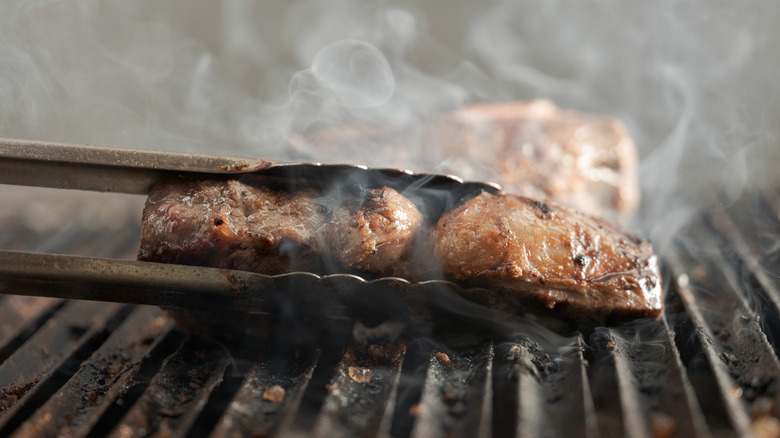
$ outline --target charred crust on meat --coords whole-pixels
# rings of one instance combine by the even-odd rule
[[[547,218],[551,217],[551,210],[549,205],[541,201],[533,200],[529,200],[530,204],[536,208],[541,214],[540,215],[541,218]]]
[[[574,259],[575,264],[582,266],[584,266],[588,265],[591,259],[589,256],[582,254],[575,256]]]
[[[382,188],[375,190],[370,191],[365,199],[369,200],[373,200],[384,201],[385,196],[386,192],[386,187],[382,187]]]

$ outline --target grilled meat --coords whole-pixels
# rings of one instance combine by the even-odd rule
[[[409,199],[390,188],[385,187],[369,192],[364,200],[351,200],[333,212],[321,230],[320,250],[342,265],[387,276],[409,277],[414,275],[409,264],[410,249],[423,222],[423,216]]]
[[[474,160],[495,169],[497,181],[509,192],[540,199],[550,199],[588,213],[612,219],[629,216],[636,209],[639,199],[636,149],[629,135],[621,123],[612,118],[561,110],[549,101],[490,103],[476,104],[442,115],[435,124],[435,138],[445,156],[456,157],[450,166],[468,168],[462,160]]]
[[[196,265],[251,271],[273,275],[298,270],[318,272],[321,267],[314,247],[316,232],[323,225],[324,217],[313,192],[304,191],[293,194],[245,184],[235,181],[202,181],[181,179],[158,184],[151,192],[144,208],[139,260]]]
[[[483,193],[442,216],[430,236],[435,256],[445,275],[470,284],[500,291],[509,302],[520,302],[553,310],[556,314],[581,320],[612,321],[659,315],[662,309],[659,268],[649,242],[624,232],[605,222],[565,207],[546,203],[515,195]]]
[[[391,188],[344,190],[348,193],[320,193],[305,189],[291,193],[234,181],[202,181],[179,179],[158,184],[151,193],[144,210],[139,260],[197,265],[252,271],[267,274],[306,271],[321,274],[357,270],[383,277],[394,276],[416,281],[436,276],[498,292],[497,306],[513,312],[538,308],[551,310],[550,315],[578,320],[609,322],[657,315],[661,312],[660,275],[650,244],[599,219],[556,204],[547,203],[516,195],[483,193],[443,214],[434,228],[423,227],[427,221],[411,201]]]
[[[385,276],[398,275],[406,270],[404,263],[415,236],[422,223],[422,215],[410,201],[396,191],[386,187],[362,192],[358,197],[350,196],[338,201],[308,190],[291,193],[253,186],[236,181],[199,181],[181,179],[158,184],[149,195],[144,211],[139,260],[207,266],[250,271],[272,275],[295,271],[305,271],[323,273],[353,268]]]
[[[328,157],[334,162],[352,162],[358,160],[370,165],[392,166],[417,170],[452,173],[469,180],[491,180],[499,183],[509,192],[540,199],[549,199],[610,220],[619,220],[632,216],[639,202],[636,147],[623,125],[613,118],[560,109],[548,100],[526,102],[486,103],[473,104],[422,122],[423,126],[345,125],[321,129],[293,136],[290,146],[297,158],[304,161]],[[408,144],[420,144],[418,150],[409,149]],[[399,147],[411,153],[398,154]]]

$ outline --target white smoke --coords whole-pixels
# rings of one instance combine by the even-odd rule
[[[780,65],[778,54],[780,15],[779,4],[767,1],[731,2],[675,2],[567,1],[555,0],[546,2],[522,1],[497,1],[472,23],[468,42],[469,54],[482,62],[489,73],[498,79],[507,95],[553,99],[562,106],[617,116],[627,124],[641,151],[640,179],[643,193],[642,219],[659,234],[680,217],[679,207],[691,213],[696,207],[711,206],[737,197],[747,184],[767,184],[778,157],[777,139],[780,110],[776,73]]]
[[[713,204],[716,192],[735,197],[746,184],[767,181],[777,159],[780,102],[775,72],[780,71],[780,4],[770,1],[629,2],[608,0],[490,1],[466,5],[441,0],[420,2],[400,1],[314,0],[253,2],[246,0],[101,1],[9,0],[0,3],[0,137],[144,148],[258,156],[279,160],[293,159],[289,146],[291,136],[308,128],[366,123],[390,127],[414,125],[437,112],[471,101],[548,98],[565,107],[617,116],[626,123],[640,149],[645,225],[662,224],[672,207],[692,202]],[[396,155],[407,155],[410,168],[426,169],[438,164],[423,152],[426,145],[414,137]],[[351,155],[357,163],[382,166],[386,157],[367,146]]]

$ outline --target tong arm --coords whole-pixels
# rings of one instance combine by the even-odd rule
[[[0,184],[7,184],[139,194],[147,194],[153,185],[162,179],[181,174],[230,174],[255,171],[270,167],[272,163],[265,160],[239,157],[141,150],[19,140],[0,139]]]

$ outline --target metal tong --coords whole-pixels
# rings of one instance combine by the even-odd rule
[[[399,278],[366,279],[350,274],[318,275],[302,272],[273,276],[233,270],[65,255],[0,250],[0,293],[208,309],[240,309],[252,313],[266,313],[268,301],[281,294],[308,300],[313,292],[337,307],[344,299],[393,306],[385,300],[388,296],[404,303],[432,300],[443,289],[456,290],[482,301],[496,299],[490,294],[472,294],[447,281],[432,281],[414,284]],[[0,140],[0,184],[6,184],[138,194],[147,194],[158,180],[180,176],[198,178],[237,178],[289,187],[301,184],[320,184],[343,179],[368,185],[381,184],[412,192],[421,197],[446,191],[451,198],[481,191],[499,191],[500,187],[492,183],[465,182],[454,176],[416,173],[398,169],[372,169],[356,165],[328,165],[316,163],[278,163],[253,158],[126,149],[18,140]]]

